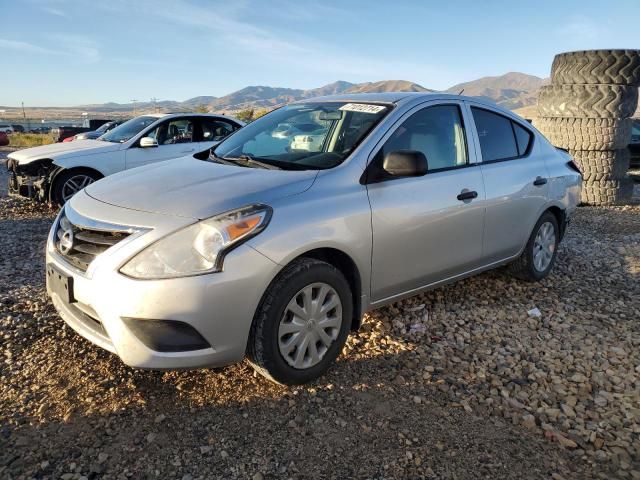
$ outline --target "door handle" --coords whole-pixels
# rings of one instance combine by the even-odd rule
[[[476,191],[470,191],[466,189],[464,189],[461,193],[457,195],[457,199],[461,201],[472,200],[476,198],[477,198],[478,194]]]
[[[184,150],[180,153],[189,153],[195,150],[195,148],[191,148],[191,149]]]
[[[548,180],[547,179],[540,176],[538,176],[533,183],[534,186],[542,186],[546,184],[547,184]]]

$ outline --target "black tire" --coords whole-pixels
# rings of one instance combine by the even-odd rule
[[[323,375],[339,356],[350,330],[353,313],[353,305],[351,289],[343,274],[331,264],[314,259],[302,258],[288,265],[272,282],[265,293],[257,310],[251,328],[247,348],[247,357],[254,369],[269,380],[282,384],[291,385],[307,383]],[[320,361],[316,365],[303,369],[297,369],[288,364],[280,352],[278,345],[278,329],[288,303],[304,287],[316,282],[324,282],[336,290],[342,304],[342,320],[339,333]]]
[[[553,62],[551,72],[551,82],[559,84],[612,84],[636,86],[640,86],[640,50],[594,50],[590,51],[579,51],[563,53],[556,55]]]
[[[552,269],[555,262],[560,236],[560,232],[558,222],[555,215],[549,211],[545,211],[536,224],[521,256],[510,265],[510,271],[512,275],[519,279],[532,282],[539,281],[546,277]],[[535,240],[541,226],[548,222],[551,223],[554,229],[555,235],[555,245],[551,260],[547,267],[541,271],[536,268],[533,261]]]
[[[638,101],[638,88],[628,86],[604,84],[600,85],[582,84],[568,84],[566,85],[546,85],[541,87],[538,98],[538,111],[540,116],[545,117],[603,118],[627,118],[632,116],[635,111]]]
[[[583,205],[603,206],[624,205],[629,203],[632,198],[634,186],[633,180],[627,177],[616,180],[603,180],[596,182],[588,182],[583,184],[582,190],[581,201]]]
[[[572,150],[612,150],[626,148],[630,142],[632,123],[631,119],[605,118],[571,118],[543,117],[537,119],[533,122],[535,127],[539,129],[554,146]]]
[[[603,181],[618,180],[625,177],[630,165],[630,153],[628,148],[616,150],[590,151],[580,150],[568,150],[577,162],[581,168],[584,182],[598,182]]]
[[[79,169],[64,170],[55,177],[51,189],[51,196],[50,194],[51,201],[60,206],[64,205],[65,201],[64,194],[65,184],[74,178],[82,176],[91,178],[92,182],[99,180],[103,176],[96,172],[88,169]]]

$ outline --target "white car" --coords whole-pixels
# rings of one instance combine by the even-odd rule
[[[8,134],[10,134],[14,133],[14,130],[12,126],[10,125],[4,124],[0,124],[0,132]]]
[[[97,180],[115,173],[155,162],[206,152],[224,138],[245,124],[241,121],[231,117],[219,115],[182,113],[178,114],[153,114],[137,117],[126,122],[96,139],[53,144],[16,151],[8,155],[7,167],[10,171],[9,184],[9,194],[29,197],[62,205],[75,193]]]

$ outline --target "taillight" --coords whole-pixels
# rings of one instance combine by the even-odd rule
[[[570,168],[575,171],[581,175],[582,178],[583,174],[583,173],[578,163],[573,159],[571,159],[567,164],[569,167]]]

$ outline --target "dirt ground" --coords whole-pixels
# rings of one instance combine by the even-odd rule
[[[378,310],[367,316],[361,331],[352,337],[335,368],[313,385],[295,388],[279,387],[254,374],[246,363],[222,369],[175,372],[142,371],[124,366],[117,357],[89,343],[65,326],[47,299],[44,286],[44,242],[55,212],[25,200],[6,198],[4,189],[0,198],[0,478],[32,478],[255,478],[493,479],[500,478],[640,478],[640,281],[640,207],[580,208],[561,247],[553,275],[539,284],[523,284],[499,269]],[[4,186],[7,176],[0,162],[0,185]],[[534,307],[542,311],[539,317],[526,313]]]

